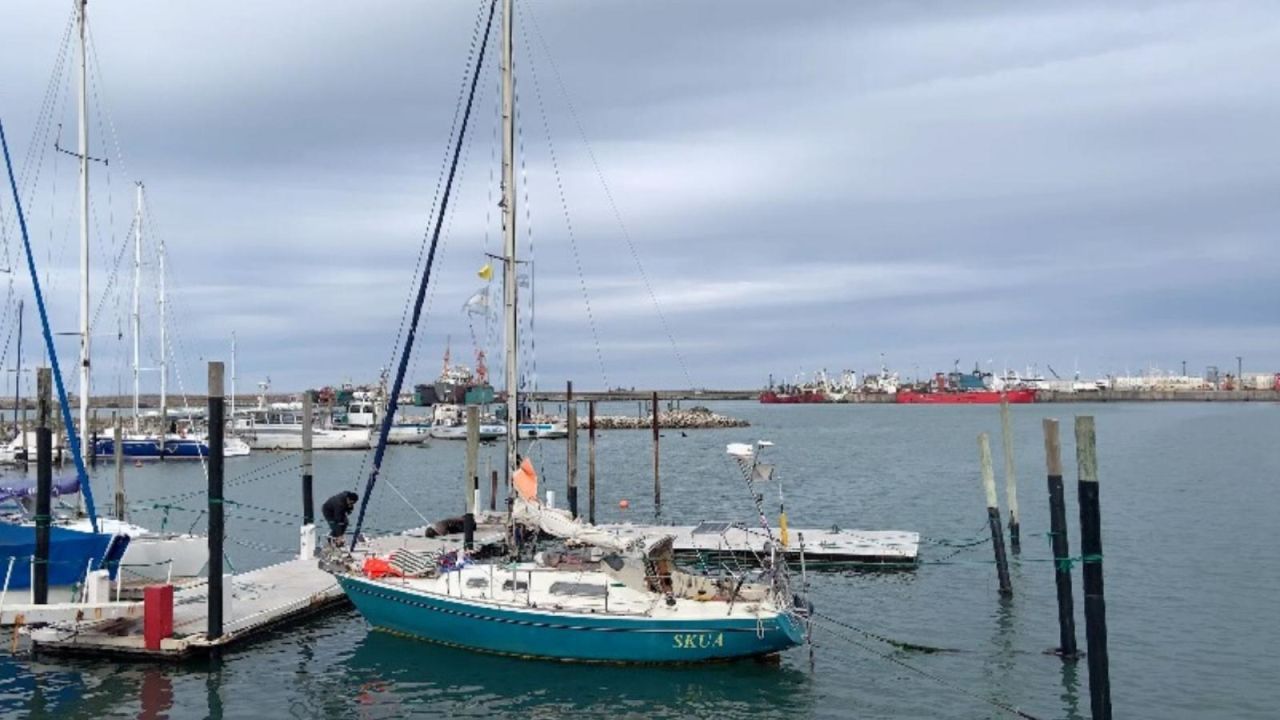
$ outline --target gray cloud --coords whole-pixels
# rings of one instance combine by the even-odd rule
[[[750,386],[798,368],[875,368],[882,352],[903,372],[943,370],[955,359],[1113,373],[1150,364],[1230,365],[1239,353],[1254,370],[1280,367],[1275,342],[1277,157],[1269,138],[1280,110],[1273,65],[1280,59],[1280,12],[1270,3],[944,3],[584,2],[537,0],[523,4],[518,63],[523,154],[522,243],[532,235],[537,272],[536,362],[541,383],[604,384],[577,269],[581,265],[609,384],[645,386],[685,384],[666,333],[669,327],[699,386]],[[234,6],[140,1],[89,6],[105,98],[125,157],[110,173],[95,169],[95,293],[101,293],[132,213],[131,180],[145,179],[156,225],[170,248],[172,293],[184,376],[200,379],[199,361],[226,356],[231,330],[240,337],[242,379],[266,376],[286,388],[372,378],[389,360],[439,176],[479,4],[394,2]],[[495,79],[485,75],[412,380],[432,377],[448,337],[457,356],[471,356],[470,332],[460,306],[476,288],[484,250],[497,251]],[[19,158],[24,157],[70,6],[21,0],[0,29],[0,112]],[[75,327],[74,166],[45,147],[45,165],[29,208],[38,258],[51,276],[50,305],[59,329]],[[125,352],[114,337],[129,300],[111,296],[96,334],[99,386],[115,387]],[[604,174],[667,321],[659,321],[597,173]],[[72,128],[75,114],[64,89],[56,120]],[[561,185],[576,246],[569,244]]]

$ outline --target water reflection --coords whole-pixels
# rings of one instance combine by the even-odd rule
[[[425,710],[450,715],[493,715],[555,718],[565,714],[610,717],[630,713],[655,718],[700,716],[770,718],[805,716],[813,705],[809,675],[785,665],[743,662],[709,666],[645,667],[590,665],[534,661],[480,654],[371,631],[357,643],[352,654],[344,660],[343,686],[329,688],[332,692],[308,692],[308,699],[345,697],[345,709],[365,718],[392,717]],[[329,713],[340,710],[328,701],[325,706],[306,708],[311,713]]]

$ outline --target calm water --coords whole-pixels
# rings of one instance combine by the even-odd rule
[[[1078,552],[1071,415],[1094,414],[1097,418],[1113,700],[1116,717],[1205,718],[1275,718],[1279,706],[1280,560],[1274,542],[1280,510],[1280,406],[1271,404],[1021,406],[1014,415],[1025,550],[1012,569],[1015,597],[999,601],[987,544],[935,564],[953,549],[926,544],[923,567],[905,574],[822,574],[813,579],[812,596],[820,611],[879,634],[960,651],[928,656],[819,632],[813,673],[804,650],[792,650],[777,667],[750,663],[705,668],[649,669],[573,666],[482,656],[370,632],[354,612],[342,612],[275,634],[227,656],[220,664],[196,663],[178,667],[90,662],[36,662],[0,655],[0,712],[7,716],[229,718],[269,716],[389,718],[414,715],[465,717],[968,718],[1005,717],[989,705],[887,661],[883,653],[988,699],[1015,705],[1040,718],[1088,717],[1087,671],[1043,654],[1057,639],[1047,517],[1040,420],[1050,415],[1062,418],[1073,551]],[[999,468],[999,414],[994,407],[766,406],[726,402],[716,408],[751,420],[752,429],[664,433],[664,519],[748,518],[745,490],[723,452],[727,441],[774,440],[792,525],[913,529],[934,540],[957,541],[980,534],[986,520],[977,472],[976,433],[991,431]],[[229,559],[238,569],[264,565],[294,551],[300,502],[295,458],[266,453],[227,462],[229,497],[246,505],[231,507]],[[604,521],[652,518],[648,433],[615,431],[600,436],[600,513]],[[388,478],[426,517],[460,512],[462,444],[439,443],[427,449],[396,448],[388,458]],[[133,519],[156,527],[166,520],[146,499],[200,489],[198,466],[128,468]],[[363,454],[317,454],[317,501],[358,482]],[[383,484],[369,515],[376,527],[395,528],[421,523],[414,511]],[[564,487],[564,444],[548,444],[534,456],[549,487]],[[204,527],[197,511],[170,510],[168,527]],[[110,495],[109,466],[95,485],[101,498]],[[1084,643],[1077,569],[1077,623]]]

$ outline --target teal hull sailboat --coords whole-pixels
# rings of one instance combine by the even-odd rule
[[[770,563],[760,578],[750,583],[745,575],[708,576],[681,571],[672,560],[672,537],[666,536],[624,540],[542,504],[538,498],[536,474],[528,458],[519,458],[516,295],[516,194],[514,190],[514,84],[512,72],[513,0],[502,0],[502,62],[504,283],[507,459],[516,496],[511,499],[512,536],[552,536],[564,543],[558,550],[537,552],[531,560],[473,560],[464,553],[436,556],[400,548],[381,558],[357,540],[378,474],[414,340],[461,149],[497,3],[491,1],[471,84],[428,254],[381,429],[350,552],[324,561],[360,613],[376,629],[466,649],[525,657],[569,661],[620,663],[682,663],[721,661],[771,655],[804,642],[808,604],[792,594],[784,563]],[[464,527],[474,527],[474,496],[470,498]]]

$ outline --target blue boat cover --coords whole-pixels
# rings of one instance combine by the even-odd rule
[[[50,528],[49,586],[74,584],[82,580],[87,569],[109,568],[113,577],[128,542],[128,537],[85,532],[54,526]],[[0,521],[0,584],[9,570],[11,557],[13,563],[8,585],[10,590],[28,588],[31,583],[31,559],[35,553],[35,525],[20,525]]]

